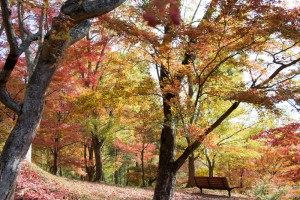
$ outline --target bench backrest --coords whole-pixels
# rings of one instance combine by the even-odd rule
[[[229,189],[229,185],[227,180],[226,177],[194,177],[195,181],[197,187],[202,188],[222,189]]]

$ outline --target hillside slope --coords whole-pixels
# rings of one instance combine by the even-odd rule
[[[152,199],[153,194],[153,190],[128,187],[113,186],[97,183],[87,182],[58,177],[50,174],[44,171],[35,165],[34,164],[24,163],[20,174],[17,181],[16,199],[36,199],[40,200],[69,199],[95,200],[114,199],[125,199],[129,200],[148,199]],[[214,195],[209,191],[205,191],[206,193],[210,193],[210,195],[199,195],[199,190],[195,189],[188,190],[183,188],[181,191],[175,193],[175,199],[179,200],[184,199],[191,200],[228,199],[226,191],[221,191],[219,195]],[[231,199],[250,199],[248,198],[238,197],[235,193]]]

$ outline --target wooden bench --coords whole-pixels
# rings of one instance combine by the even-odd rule
[[[228,192],[229,198],[231,195],[231,190],[235,189],[233,188],[239,188],[237,187],[229,187],[228,181],[227,181],[226,177],[194,177],[195,183],[198,188],[200,188],[202,195],[202,189],[214,189],[223,190],[227,190]]]

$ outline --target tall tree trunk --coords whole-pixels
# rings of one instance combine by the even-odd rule
[[[104,139],[99,140],[99,138],[95,135],[93,135],[92,138],[92,142],[95,158],[96,175],[94,179],[94,181],[103,181],[104,179],[103,167],[102,154],[101,152],[104,144]]]
[[[194,153],[191,153],[188,159],[188,181],[186,187],[186,188],[190,188],[195,187],[195,182],[194,178],[195,174],[195,167],[194,163],[195,159],[194,157]]]
[[[173,120],[170,102],[175,96],[175,95],[168,92],[163,92],[163,99],[164,119],[164,123],[161,135],[160,150],[159,158],[158,175],[153,199],[158,200],[169,200],[173,199],[174,193],[174,188],[176,180],[176,169],[174,166],[175,142],[175,134],[173,128]],[[160,76],[160,82],[161,80],[160,86],[163,90],[166,85],[162,82],[167,79],[169,75],[166,69],[161,65]]]

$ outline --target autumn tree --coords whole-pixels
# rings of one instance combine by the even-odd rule
[[[44,106],[45,95],[52,77],[59,65],[59,62],[66,48],[81,39],[85,36],[90,26],[89,18],[100,16],[118,7],[124,1],[85,1],[84,3],[77,1],[67,1],[62,5],[57,17],[53,18],[51,27],[45,36],[43,44],[36,55],[37,60],[32,74],[28,82],[23,100],[19,103],[11,97],[7,91],[6,85],[9,80],[19,58],[29,47],[32,42],[38,40],[41,33],[32,34],[29,30],[26,38],[20,45],[17,39],[21,37],[15,29],[14,22],[11,17],[15,9],[14,5],[10,6],[9,1],[1,1],[1,8],[2,18],[7,40],[9,44],[9,52],[6,56],[6,59],[0,75],[1,89],[1,102],[17,114],[18,118],[16,123],[4,146],[0,160],[0,174],[1,178],[0,185],[0,199],[12,199],[13,197],[16,178],[19,172],[23,160],[34,137],[41,118]],[[20,29],[25,28],[19,24]]]
[[[249,1],[245,2],[220,0],[213,0],[206,6],[197,5],[195,15],[200,10],[204,10],[204,16],[197,19],[200,23],[194,23],[197,17],[190,16],[191,22],[180,17],[179,7],[183,5],[181,1],[167,1],[161,2],[155,1],[151,4],[143,4],[140,10],[133,10],[131,17],[119,19],[106,18],[108,27],[127,37],[133,43],[139,43],[138,49],[143,49],[149,61],[156,67],[163,104],[164,122],[161,135],[159,169],[155,190],[154,199],[173,199],[173,195],[177,172],[189,157],[202,143],[206,136],[216,129],[221,123],[237,109],[241,102],[249,103],[276,111],[275,104],[287,100],[287,96],[283,94],[282,87],[286,91],[294,90],[291,83],[296,76],[300,60],[298,51],[299,41],[299,10],[295,8],[289,9],[276,1]],[[187,87],[186,81],[191,81],[189,95],[193,103],[189,104],[196,111],[192,113],[191,119],[205,117],[201,108],[203,102],[209,101],[212,96],[230,104],[223,113],[209,120],[210,123],[199,129],[198,137],[192,141],[188,142],[187,146],[180,155],[175,156],[176,127],[177,119],[174,110],[180,105],[184,104],[181,98],[182,93]],[[225,81],[227,76],[241,74],[251,78],[245,79],[237,79],[233,82]],[[132,19],[144,18],[150,27],[146,28]],[[211,101],[210,106],[220,107],[220,101]]]
[[[88,179],[90,181],[94,180],[95,181],[104,180],[102,157],[102,151],[106,137],[113,125],[112,118],[112,110],[104,109],[105,105],[105,101],[90,101],[89,98],[93,99],[93,98],[97,99],[94,94],[98,95],[99,87],[99,83],[108,72],[106,72],[107,67],[103,60],[105,57],[106,51],[110,48],[112,37],[108,32],[98,26],[96,22],[86,37],[86,39],[81,41],[80,43],[69,49],[68,54],[74,61],[74,63],[65,62],[64,65],[75,67],[80,77],[76,80],[81,84],[80,88],[83,92],[79,97],[79,101],[76,101],[76,104],[82,104],[81,106],[77,106],[78,116],[85,122],[81,124],[85,127],[85,131],[89,133],[84,136],[84,166],[86,170]],[[110,113],[110,119],[108,120],[101,118],[106,115]],[[77,47],[84,46],[84,48],[79,48]],[[78,55],[82,55],[79,58]],[[94,173],[96,174],[94,179]],[[95,167],[94,164],[94,159],[95,161]]]
[[[40,149],[41,150],[48,151],[51,156],[50,161],[52,162],[49,167],[51,174],[57,175],[58,171],[62,174],[62,167],[75,166],[79,167],[80,159],[77,153],[77,157],[75,153],[69,153],[79,150],[78,145],[81,139],[82,135],[82,128],[80,124],[74,120],[72,122],[72,102],[68,102],[63,99],[64,95],[57,98],[56,100],[47,98],[48,105],[45,111],[43,119],[40,127],[39,132],[33,143],[34,148],[36,151]],[[48,103],[52,103],[50,106]]]
[[[284,126],[263,131],[257,135],[254,136],[253,139],[260,140],[266,144],[268,148],[262,148],[262,151],[265,151],[268,155],[263,156],[264,159],[273,159],[270,161],[264,162],[264,165],[273,165],[273,169],[261,169],[268,171],[274,175],[278,176],[282,178],[287,179],[287,181],[291,181],[296,182],[300,180],[299,173],[299,163],[300,159],[299,154],[299,147],[298,143],[299,139],[299,127],[300,127],[299,123],[291,123]],[[265,171],[260,174],[265,174]]]
[[[148,181],[148,185],[151,185],[157,178],[155,169],[157,163],[153,162],[153,158],[157,155],[157,133],[161,124],[161,113],[154,110],[159,106],[155,100],[157,98],[141,96],[143,98],[143,102],[140,102],[138,106],[136,104],[133,108],[132,113],[132,118],[133,136],[129,138],[123,140],[119,139],[116,140],[116,146],[124,153],[128,154],[132,156],[136,166],[130,168],[131,172],[126,175],[130,178],[133,179],[136,184],[140,184],[142,187],[146,187],[147,183],[145,182]]]

